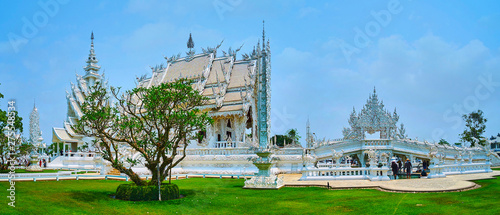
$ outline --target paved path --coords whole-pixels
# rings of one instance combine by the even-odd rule
[[[313,181],[299,181],[301,174],[285,174],[280,176],[284,176],[284,180],[285,186],[326,186],[328,182],[331,189],[342,189],[365,188],[373,188],[385,191],[402,192],[440,192],[461,191],[476,188],[479,186],[471,181],[473,180],[486,179],[490,179],[500,175],[500,171],[494,171],[489,173],[454,175],[449,175],[444,178],[439,178],[429,179],[425,178],[419,179],[402,179],[387,181],[352,180],[342,180],[320,181],[315,180]]]

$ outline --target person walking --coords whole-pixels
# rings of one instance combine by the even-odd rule
[[[412,164],[411,163],[409,159],[407,159],[405,163],[404,167],[406,171],[407,178],[410,179],[411,177]]]
[[[398,170],[398,166],[396,162],[394,161],[392,161],[391,166],[393,174],[395,181],[397,178]]]

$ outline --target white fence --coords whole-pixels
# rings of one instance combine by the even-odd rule
[[[333,167],[317,167],[319,168],[311,167],[307,167],[302,170],[302,176],[300,179],[301,181],[310,180],[359,180],[368,179],[372,181],[383,181],[390,180],[387,173],[390,169],[386,167],[376,168],[364,167],[360,168],[340,167],[339,168]]]
[[[431,165],[429,168],[430,172],[428,178],[437,178],[444,177],[447,175],[468,174],[492,172],[491,168],[491,164],[487,163],[460,163],[458,164],[436,165]]]

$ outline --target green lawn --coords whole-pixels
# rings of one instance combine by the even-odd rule
[[[46,169],[41,172],[42,173],[56,173],[60,171],[62,170],[60,170]],[[41,173],[39,172],[31,172],[27,171],[24,169],[16,169],[15,172],[18,173]],[[9,170],[1,170],[0,173],[8,173],[11,171]]]
[[[100,180],[16,182],[16,208],[7,207],[8,198],[4,197],[0,198],[0,214],[148,214],[225,214],[338,214],[342,213],[361,214],[494,214],[500,214],[500,195],[500,178],[494,179],[477,181],[482,187],[478,189],[462,192],[448,193],[391,193],[368,189],[342,190],[328,190],[321,188],[284,188],[280,190],[253,190],[241,189],[244,183],[243,179],[212,179],[193,178],[184,180],[175,181],[179,186],[185,198],[163,202],[132,202],[117,200],[111,198],[119,184],[129,182],[124,182],[108,180]],[[7,196],[7,182],[0,182],[1,196]]]

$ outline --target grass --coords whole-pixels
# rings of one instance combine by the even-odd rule
[[[62,170],[45,169],[43,171],[39,172],[31,172],[27,171],[24,169],[16,169],[15,172],[18,173],[56,173],[60,171]],[[9,173],[10,170],[0,170],[0,173]]]
[[[475,182],[483,186],[478,189],[462,192],[446,193],[392,193],[369,189],[339,190],[327,190],[323,188],[283,188],[279,190],[253,190],[241,189],[244,183],[243,179],[210,179],[194,178],[175,181],[185,198],[161,202],[136,202],[116,200],[110,197],[115,192],[118,185],[127,182],[107,180],[101,180],[16,182],[16,208],[7,206],[9,199],[5,197],[0,198],[0,214],[148,214],[223,214],[345,214],[435,214],[500,214],[500,208],[497,204],[500,200],[500,177],[495,179],[481,180]],[[0,182],[0,189],[3,197],[7,195],[8,183]]]

